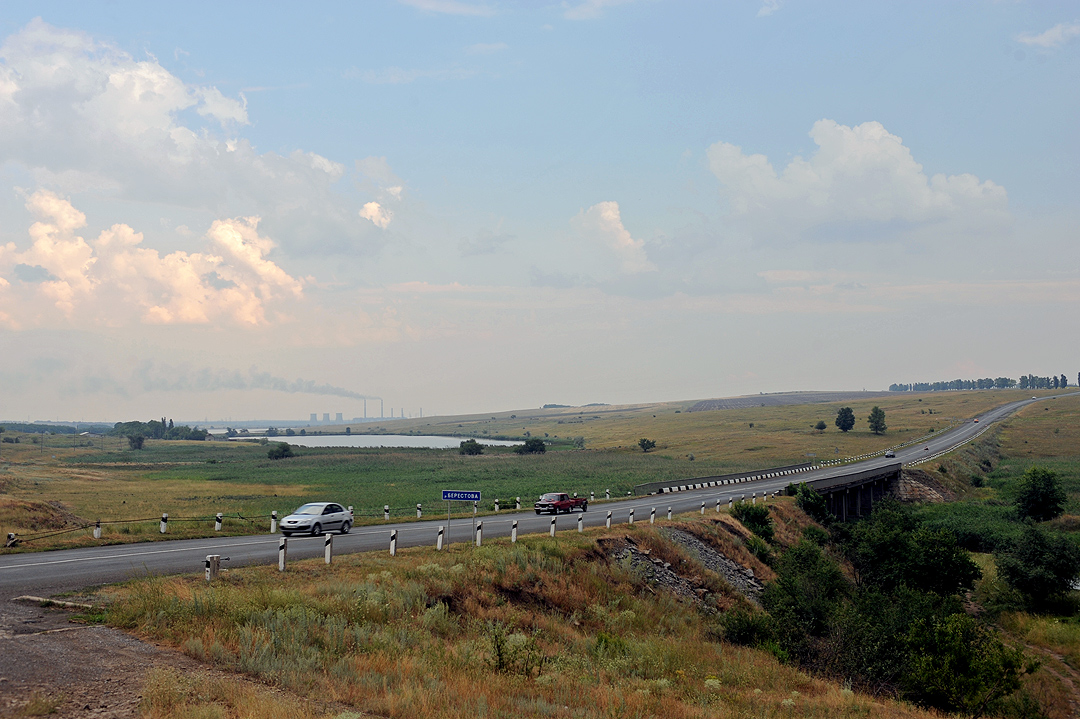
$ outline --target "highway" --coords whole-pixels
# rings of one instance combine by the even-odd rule
[[[106,546],[0,556],[0,598],[24,595],[46,596],[146,575],[164,575],[202,572],[206,554],[218,554],[231,559],[222,567],[277,563],[279,536],[269,534],[261,536],[219,537]],[[658,519],[666,518],[669,507],[674,514],[700,510],[703,501],[707,512],[715,513],[717,500],[724,507],[732,497],[735,501],[780,491],[791,482],[811,482],[901,462],[908,464],[945,452],[966,442],[1025,405],[1050,398],[1020,400],[995,408],[938,436],[915,445],[896,449],[896,458],[875,457],[786,476],[726,486],[591,503],[588,512],[555,516],[557,532],[577,531],[579,519],[584,527],[603,527],[610,511],[612,525],[629,521],[648,522],[654,508]],[[397,548],[436,544],[439,525],[447,525],[446,516],[429,520],[358,527],[349,534],[333,536],[334,554],[376,551],[388,552],[391,532],[397,530]],[[517,521],[519,535],[550,532],[552,516],[536,516],[531,509],[527,511],[505,511],[495,515],[481,516],[483,540],[510,536],[513,522]],[[291,537],[288,541],[288,561],[323,556],[323,537]],[[473,519],[457,518],[450,522],[446,542],[474,542]]]

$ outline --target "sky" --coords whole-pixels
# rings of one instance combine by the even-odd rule
[[[1079,371],[1080,13],[1074,3],[995,0],[884,3],[777,0],[376,0],[298,4],[254,3],[28,2],[7,8],[0,20],[0,419],[110,421],[170,417],[194,421],[307,418],[310,413],[376,414],[457,414],[563,404],[650,402],[796,390],[878,390],[893,383]]]

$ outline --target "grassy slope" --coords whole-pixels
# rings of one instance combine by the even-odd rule
[[[715,592],[715,607],[741,603],[721,581],[661,537],[654,527],[640,524],[617,531],[566,532],[555,539],[529,536],[514,546],[502,540],[481,548],[457,546],[441,553],[429,548],[407,549],[394,558],[381,554],[344,556],[330,567],[316,561],[294,563],[283,576],[270,566],[236,570],[211,588],[197,577],[141,580],[117,589],[108,620],[218,665],[252,674],[298,694],[336,701],[382,716],[427,718],[504,717],[760,717],[930,717],[908,706],[857,695],[782,665],[767,653],[717,642],[714,615],[649,584],[622,564],[602,559],[596,540],[627,535]],[[498,636],[505,638],[506,658],[500,670],[495,647]],[[531,651],[533,659],[543,657],[542,669],[525,661]],[[693,516],[684,521],[704,525],[709,522]]]

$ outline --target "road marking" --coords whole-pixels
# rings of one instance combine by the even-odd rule
[[[272,542],[248,542],[216,546],[195,547],[120,554],[121,555],[82,557],[31,563],[23,563],[0,566],[0,570],[42,566],[98,560],[107,561],[132,557],[136,557],[170,553],[197,551],[204,551],[210,549],[226,549],[234,547],[262,544],[272,544],[276,547],[276,540]]]

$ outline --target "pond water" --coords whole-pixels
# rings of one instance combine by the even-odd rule
[[[446,449],[459,447],[463,439],[459,437],[408,435],[369,435],[353,434],[351,435],[316,436],[284,436],[270,437],[269,441],[282,441],[294,445],[306,447],[400,447]],[[490,439],[476,438],[481,445],[513,446],[524,443]]]

